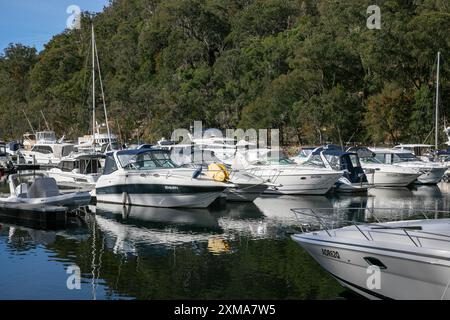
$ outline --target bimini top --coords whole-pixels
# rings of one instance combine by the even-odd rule
[[[318,155],[321,153],[323,153],[325,155],[337,156],[340,157],[346,155],[352,155],[356,154],[355,152],[345,151],[340,147],[335,145],[327,145],[325,146],[316,148],[312,153],[314,155]]]

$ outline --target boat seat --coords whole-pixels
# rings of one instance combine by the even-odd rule
[[[54,178],[44,177],[40,177],[35,179],[35,180],[31,186],[28,191],[28,198],[42,198],[56,196],[60,195],[59,189],[57,185],[56,181]]]

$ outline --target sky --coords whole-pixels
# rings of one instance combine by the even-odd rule
[[[19,43],[34,47],[39,51],[43,49],[44,44],[48,42],[53,36],[65,30],[68,20],[72,22],[71,17],[72,13],[67,13],[69,6],[74,5],[78,6],[82,11],[99,12],[110,2],[107,0],[0,0],[0,53],[11,43]]]

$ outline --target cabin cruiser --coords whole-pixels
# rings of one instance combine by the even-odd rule
[[[299,165],[284,156],[281,150],[263,149],[251,149],[246,151],[237,153],[232,164],[232,169],[241,172],[246,172],[271,182],[273,185],[268,188],[264,193],[285,194],[326,194],[342,176],[342,172],[338,172],[322,167],[315,167],[313,168]]]
[[[14,204],[25,204],[39,206],[53,206],[76,207],[88,205],[91,199],[91,195],[87,192],[61,193],[54,178],[46,177],[43,173],[28,173],[26,174],[13,174],[8,177],[10,196],[0,200],[1,203]]]
[[[318,263],[343,285],[351,289],[361,295],[370,299],[406,299],[410,300],[441,299],[450,299],[450,292],[449,288],[450,278],[450,219],[436,219],[401,221],[367,224],[356,224],[336,229],[327,228],[324,218],[319,217],[323,230],[292,235],[292,239],[302,246]],[[292,209],[297,214],[306,214],[304,210]]]
[[[307,161],[303,163],[303,166],[314,168],[324,168],[344,173],[336,183],[335,190],[339,192],[367,192],[368,187],[371,186],[368,181],[365,173],[361,166],[359,159],[358,154],[353,152],[345,152],[340,147],[332,145],[327,145],[327,146],[316,148],[310,155]]]
[[[391,164],[407,168],[418,170],[422,174],[416,179],[415,183],[422,184],[437,184],[441,180],[444,175],[447,168],[445,165],[435,162],[427,162],[423,161],[418,158],[411,152],[406,150],[382,148],[370,148],[370,150],[374,152],[377,159],[381,162],[387,164]]]
[[[31,164],[48,165],[53,166],[58,165],[62,158],[67,156],[71,154],[74,150],[74,145],[69,143],[42,143],[38,142],[33,145],[32,150],[28,151],[24,150],[21,152],[25,160],[26,164]]]
[[[104,159],[104,155],[99,153],[74,153],[62,159],[57,168],[52,168],[47,171],[47,175],[55,179],[59,185],[74,185],[90,187],[94,188],[97,181],[101,174],[102,166],[102,162]]]
[[[259,196],[269,187],[269,183],[260,177],[253,175],[248,172],[240,170],[234,170],[229,166],[224,164],[216,157],[214,152],[209,150],[201,150],[197,145],[181,144],[166,146],[165,148],[169,150],[171,159],[179,166],[196,168],[201,167],[204,169],[211,169],[218,164],[222,164],[229,173],[229,180],[234,186],[234,187],[226,189],[224,193],[228,201],[251,202],[255,200]]]
[[[23,144],[25,149],[20,151],[26,164],[33,164],[54,166],[58,164],[62,158],[67,156],[74,151],[74,144],[64,142],[64,137],[58,140],[56,138],[55,131],[42,131],[40,132],[36,132],[35,137],[35,141],[29,141],[25,140]]]
[[[415,181],[421,174],[417,169],[402,167],[383,163],[375,157],[375,153],[364,147],[353,147],[346,150],[349,152],[356,152],[359,157],[361,165],[365,172],[368,181],[376,187],[406,187]]]
[[[289,158],[293,161],[298,164],[302,164],[307,161],[312,152],[318,147],[301,147],[301,149],[297,155],[293,157]]]
[[[23,145],[25,150],[27,151],[31,151],[33,147],[36,143],[47,144],[53,144],[58,142],[56,135],[54,131],[39,131],[35,133],[25,133],[23,136]],[[63,140],[62,138],[61,141]]]
[[[88,151],[88,152],[92,151],[104,153],[108,151],[114,150],[118,150],[120,149],[117,136],[111,133],[109,137],[107,133],[96,132],[94,136],[90,135],[86,135],[78,138],[78,145],[76,146],[79,151]]]
[[[408,151],[423,161],[427,162],[428,161],[432,161],[434,158],[434,153],[433,149],[434,147],[433,145],[425,144],[401,144],[393,147],[393,149]]]
[[[95,190],[96,197],[98,202],[117,203],[131,205],[162,207],[185,207],[202,208],[207,207],[222,194],[225,189],[234,186],[225,179],[220,179],[215,174],[213,178],[202,172],[202,168],[181,168],[172,161],[167,151],[159,149],[137,149],[111,152],[107,154],[102,176],[98,179]],[[222,177],[226,175],[223,171]]]

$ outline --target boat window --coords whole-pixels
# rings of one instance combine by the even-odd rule
[[[74,162],[70,161],[63,161],[61,164],[61,170],[64,171],[68,171],[68,172],[73,170],[74,168]]]
[[[80,173],[85,174],[89,174],[98,173],[101,166],[99,160],[94,158],[95,159],[81,159],[79,162],[79,168]]]
[[[289,159],[282,154],[277,154],[275,151],[274,153],[270,152],[265,156],[264,157],[253,162],[253,164],[258,165],[290,165],[295,164],[295,162]]]
[[[70,146],[72,145],[63,147],[62,154],[63,157],[65,157],[71,154],[74,150],[74,146]]]
[[[378,158],[374,157],[363,157],[365,158],[360,158],[360,162],[368,164],[382,164],[382,163]]]
[[[349,157],[351,162],[353,166],[354,167],[358,167],[360,166],[359,157],[355,154],[350,154]]]
[[[379,153],[378,152],[375,156],[376,159],[382,163],[385,163],[385,154]]]
[[[405,162],[414,161],[420,161],[418,158],[411,153],[395,153],[397,154],[393,154],[393,163]]]
[[[325,155],[325,157],[329,164],[333,170],[341,170],[340,161],[339,156],[331,155]]]
[[[53,152],[52,148],[49,146],[34,146],[32,150],[34,152],[36,152],[44,154],[52,154]]]
[[[122,154],[118,156],[121,164],[124,169],[133,170],[145,170],[157,168],[174,168],[178,167],[170,158],[170,154],[167,152],[160,152],[150,151],[135,155],[131,154]]]
[[[310,157],[307,161],[302,164],[302,166],[315,167],[325,167],[325,165],[320,155],[317,154]]]
[[[107,175],[112,173],[118,169],[115,161],[113,156],[111,155],[110,155],[106,157],[105,165],[104,169],[103,174]]]
[[[307,158],[311,154],[313,150],[311,149],[303,149],[299,152],[298,157],[303,158]]]

